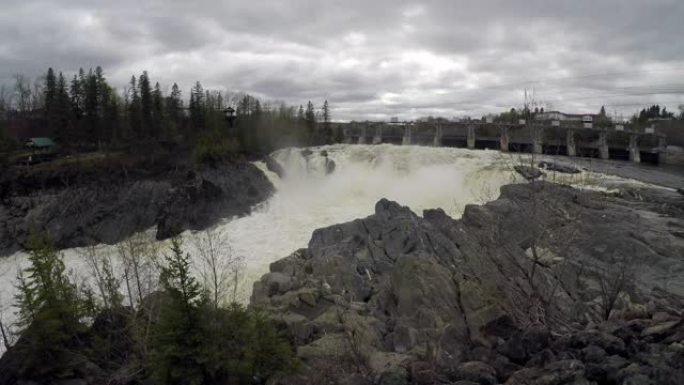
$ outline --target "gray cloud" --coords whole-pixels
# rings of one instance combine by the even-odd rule
[[[609,110],[629,114],[641,104],[654,103],[667,104],[671,110],[684,103],[684,33],[684,3],[680,0],[580,0],[470,1],[436,0],[415,2],[389,0],[307,1],[257,0],[246,1],[116,0],[4,0],[0,23],[0,82],[8,82],[15,72],[37,77],[49,66],[71,74],[81,67],[103,66],[112,84],[122,88],[131,76],[147,69],[153,79],[168,88],[175,80],[186,92],[197,79],[206,87],[253,93],[267,99],[303,105],[309,98],[319,105],[327,97],[337,119],[384,118],[397,115],[406,118],[436,114],[448,117],[467,114],[474,116],[522,105],[524,88],[534,89],[535,98],[549,108],[594,112],[604,103]]]

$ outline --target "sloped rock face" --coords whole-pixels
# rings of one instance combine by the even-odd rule
[[[679,314],[684,296],[684,276],[672,273],[684,271],[684,203],[679,195],[669,190],[626,191],[620,196],[584,191],[542,182],[503,186],[499,199],[483,206],[467,206],[462,219],[454,221],[441,210],[425,210],[422,218],[394,202],[382,200],[376,204],[374,216],[314,231],[308,247],[272,264],[269,273],[254,285],[252,302],[286,324],[302,358],[311,370],[298,382],[317,382],[321,372],[340,381],[351,378],[377,383],[446,383],[460,381],[479,383],[578,383],[613,369],[594,366],[612,355],[641,362],[642,353],[669,349],[665,344],[653,349],[639,342],[630,349],[623,338],[598,329],[607,313],[614,320],[645,319],[649,325],[657,322],[648,318],[657,311],[669,315],[673,324],[658,324],[672,336],[670,343],[681,344],[681,335],[669,328],[681,328]],[[581,344],[558,345],[558,336],[584,336]],[[654,371],[635,369],[634,374],[654,378]],[[646,334],[659,335],[659,329],[653,324]],[[611,291],[617,292],[613,301],[608,301]]]
[[[136,232],[145,230],[156,225],[158,239],[166,238],[186,229],[202,229],[225,217],[248,214],[252,206],[261,202],[271,195],[274,188],[262,172],[252,164],[245,162],[234,162],[198,169],[185,166],[161,170],[149,175],[140,172],[129,176],[121,174],[121,170],[101,170],[85,175],[45,175],[31,179],[20,176],[7,176],[0,181],[0,256],[24,246],[31,232],[46,232],[57,247],[62,248],[74,247],[100,243],[116,243]]]

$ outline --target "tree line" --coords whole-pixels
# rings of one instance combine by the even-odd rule
[[[149,146],[167,143],[182,143],[194,146],[205,146],[208,142],[219,148],[208,148],[206,152],[227,151],[251,153],[269,151],[281,145],[309,145],[330,143],[338,139],[341,133],[333,132],[329,105],[327,100],[318,108],[311,101],[298,107],[279,102],[266,102],[246,93],[223,92],[219,90],[204,89],[198,80],[190,90],[187,104],[179,85],[174,82],[168,93],[144,71],[139,76],[133,76],[123,90],[118,90],[110,85],[102,68],[98,67],[86,71],[80,69],[69,81],[64,74],[49,68],[44,76],[33,83],[25,76],[16,74],[14,87],[0,87],[0,152],[16,145],[8,133],[8,127],[14,127],[12,131],[25,133],[40,132],[40,136],[51,136],[67,151],[84,151],[116,149],[132,149],[141,145],[149,152]],[[229,130],[225,110],[228,106],[235,110],[235,122],[233,130]]]

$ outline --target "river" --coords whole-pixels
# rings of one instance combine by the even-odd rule
[[[243,261],[234,293],[238,302],[248,302],[251,291],[252,283],[267,271],[270,263],[306,246],[315,229],[367,216],[373,213],[375,202],[384,197],[409,207],[420,215],[423,209],[440,207],[454,217],[459,217],[467,204],[486,202],[497,198],[500,186],[520,179],[512,170],[512,165],[524,161],[527,156],[504,154],[496,151],[384,145],[334,145],[307,149],[287,148],[271,154],[284,168],[286,175],[282,180],[275,174],[267,170],[264,163],[256,162],[276,187],[274,195],[254,209],[249,216],[226,219],[211,230],[215,237],[230,245],[231,253]],[[17,271],[27,265],[27,254],[20,252],[0,261],[0,313],[5,324],[11,323],[15,318],[13,306]],[[84,247],[62,250],[67,268],[78,282],[87,282],[90,272],[84,256],[88,251]],[[608,177],[590,172],[584,172],[564,181],[573,184],[580,184],[595,188],[605,188],[602,184]],[[197,260],[196,242],[204,233],[187,231],[182,236],[186,249]],[[101,245],[96,248],[98,254],[110,255],[118,268],[116,245]],[[168,241],[150,241],[163,253],[168,252]],[[334,171],[328,175],[326,163],[332,161],[335,165]],[[152,229],[143,236],[152,239],[154,233]]]

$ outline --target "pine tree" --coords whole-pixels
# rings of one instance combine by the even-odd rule
[[[85,140],[89,143],[99,143],[101,135],[100,128],[98,97],[98,86],[96,77],[91,69],[85,79],[85,94],[84,109],[85,123],[86,125],[84,133],[86,136]]]
[[[322,108],[323,118],[323,122],[327,124],[330,122],[330,116],[329,105],[327,100],[325,100]]]
[[[153,123],[152,128],[152,138],[156,141],[161,140],[162,128],[165,122],[163,96],[160,85],[157,81],[152,92],[152,119]]]
[[[309,100],[306,110],[305,115],[305,119],[307,131],[308,140],[309,144],[313,144],[315,140],[314,136],[315,132],[316,124],[316,118],[313,103]]]
[[[20,323],[25,343],[18,348],[26,350],[24,356],[28,360],[22,364],[29,370],[43,367],[46,359],[52,361],[52,368],[61,368],[56,362],[62,362],[69,359],[68,350],[74,344],[76,335],[84,330],[85,326],[82,318],[85,313],[84,303],[78,297],[76,287],[69,280],[61,257],[46,238],[34,236],[29,243],[29,266],[19,274],[19,292],[16,298]]]
[[[57,81],[56,77],[52,68],[49,68],[45,77],[44,98],[45,107],[44,114],[46,120],[51,132],[54,134],[56,130],[55,123],[56,125],[56,117],[57,85]]]
[[[56,92],[54,106],[54,117],[55,121],[54,126],[54,134],[56,139],[62,143],[62,145],[71,145],[67,142],[70,140],[69,127],[71,113],[69,95],[67,88],[66,81],[62,73],[60,71],[56,85]]]
[[[180,133],[182,129],[183,116],[182,111],[182,94],[178,86],[175,82],[172,87],[170,95],[166,98],[166,113],[168,121],[168,129],[167,136],[172,137]]]
[[[193,130],[201,131],[205,129],[205,113],[204,92],[201,84],[198,80],[195,85],[191,91],[191,102],[189,107],[190,113],[190,118],[193,126]]]
[[[153,123],[152,118],[152,91],[147,71],[143,71],[139,78],[138,84],[140,95],[140,102],[142,125],[141,130],[142,137],[146,140],[151,138],[153,129],[152,127]]]
[[[129,95],[128,116],[131,133],[131,138],[133,141],[142,137],[142,128],[141,103],[140,96],[135,76],[132,76],[129,85]]]
[[[326,143],[332,143],[335,139],[331,128],[330,121],[330,116],[329,105],[327,100],[325,100],[322,109],[322,116],[324,127],[324,131]]]
[[[297,114],[297,120],[300,122],[304,122],[305,118],[304,117],[304,110],[302,105],[300,105]]]
[[[180,240],[176,238],[172,240],[171,254],[166,256],[166,265],[162,270],[160,280],[169,298],[168,304],[162,308],[156,332],[154,355],[155,371],[159,383],[168,384],[201,384],[203,380],[201,359],[201,346],[204,341],[203,336],[201,309],[205,306],[206,300],[200,285],[191,274],[190,256],[182,252]]]

